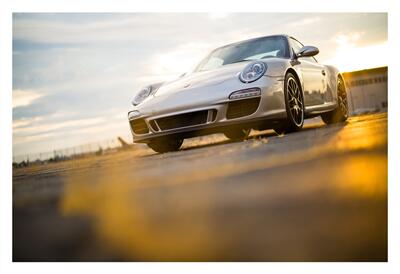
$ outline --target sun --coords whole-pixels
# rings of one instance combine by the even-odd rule
[[[358,47],[351,43],[345,42],[340,45],[335,54],[331,59],[324,61],[324,64],[328,64],[336,66],[341,72],[346,72],[365,69],[384,66],[388,66],[388,54],[389,50],[388,43],[386,42],[370,45],[362,47]]]

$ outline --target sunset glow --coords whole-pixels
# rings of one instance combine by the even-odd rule
[[[330,59],[327,60],[323,63],[333,65],[339,68],[339,71],[346,72],[371,68],[384,66],[388,66],[388,46],[387,42],[383,42],[383,43],[360,47],[350,44],[343,45],[339,47],[336,51],[335,55]]]

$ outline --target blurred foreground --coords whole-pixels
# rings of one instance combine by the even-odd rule
[[[229,143],[221,134],[185,141],[183,151],[157,155],[148,149],[125,150],[113,154],[14,170],[13,189],[13,261],[387,261],[387,114],[374,114],[350,118],[346,124],[327,126],[318,121],[307,126],[303,131],[278,137],[272,131],[258,132],[245,142]]]

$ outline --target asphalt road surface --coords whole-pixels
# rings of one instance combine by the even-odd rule
[[[270,131],[256,132],[245,142],[230,142],[222,135],[186,140],[181,151],[155,155],[151,150],[141,147],[83,159],[13,170],[13,261],[387,261],[387,114],[372,114],[351,118],[344,124],[328,126],[315,119],[300,132],[279,136]]]

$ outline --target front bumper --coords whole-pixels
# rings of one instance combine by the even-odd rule
[[[151,139],[170,135],[182,138],[186,138],[219,132],[223,132],[225,128],[234,126],[255,128],[260,127],[272,127],[274,123],[286,119],[286,113],[283,89],[284,78],[263,76],[258,80],[250,84],[240,84],[230,88],[229,92],[217,100],[206,102],[203,100],[197,104],[191,103],[187,107],[181,106],[171,109],[163,108],[163,106],[158,107],[159,111],[146,113],[146,108],[143,108],[143,114],[140,109],[134,110],[140,113],[138,116],[129,118],[130,127],[134,142],[149,142]],[[228,98],[230,94],[236,91],[250,88],[259,88],[261,92],[260,96],[233,100]]]

